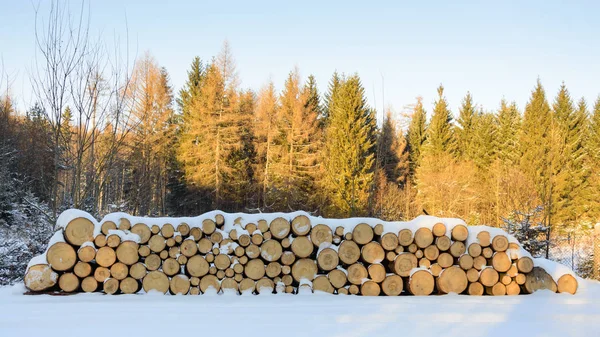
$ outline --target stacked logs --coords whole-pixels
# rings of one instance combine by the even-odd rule
[[[101,223],[99,234],[92,220],[81,216],[71,220],[48,248],[44,262],[31,265],[25,276],[25,284],[31,291],[90,292],[103,292],[107,294],[133,294],[139,291],[196,295],[212,292],[221,293],[296,293],[306,291],[320,291],[334,294],[374,296],[382,295],[395,296],[402,294],[423,295],[452,293],[474,295],[509,295],[528,294],[540,289],[549,289],[555,292],[576,293],[577,280],[568,272],[556,281],[527,256],[521,256],[521,247],[504,235],[491,236],[490,231],[469,231],[468,227],[459,224],[448,228],[442,221],[430,227],[405,228],[397,232],[385,232],[383,224],[371,225],[361,222],[348,231],[346,227],[312,223],[308,216],[281,217],[242,224],[241,217],[226,226],[224,213],[213,217],[204,219],[200,226],[191,226],[184,222],[155,225],[149,217],[142,222],[132,223],[126,218]]]

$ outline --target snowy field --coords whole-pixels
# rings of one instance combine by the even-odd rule
[[[421,336],[467,337],[472,336],[533,336],[600,336],[600,283],[583,281],[578,295],[556,294],[544,291],[532,295],[511,297],[474,297],[453,295],[421,297],[377,297],[337,296],[321,294],[240,296],[229,295],[174,296],[152,295],[128,295],[110,296],[98,294],[82,294],[67,296],[21,295],[25,288],[21,285],[0,288],[0,336],[43,336],[47,337],[62,336],[250,336]]]

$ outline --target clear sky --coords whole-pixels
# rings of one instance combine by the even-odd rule
[[[445,86],[447,98],[455,115],[466,92],[471,91],[476,102],[488,110],[497,108],[502,97],[516,101],[523,108],[538,75],[552,99],[563,80],[575,99],[585,97],[590,105],[600,92],[600,1],[281,1],[105,1],[90,1],[93,33],[101,32],[106,39],[129,32],[131,51],[141,56],[147,49],[167,69],[176,91],[183,85],[192,58],[197,55],[206,60],[217,54],[225,38],[230,42],[237,64],[242,86],[258,90],[270,77],[280,89],[291,68],[298,66],[303,76],[314,74],[323,93],[334,70],[349,73],[356,72],[361,76],[371,104],[381,109],[383,99],[397,111],[421,95],[429,112],[436,95],[436,88],[441,82]],[[12,92],[22,108],[32,104],[29,76],[34,61],[34,2],[0,0],[0,55],[12,82]]]

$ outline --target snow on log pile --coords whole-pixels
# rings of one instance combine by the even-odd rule
[[[460,219],[420,216],[410,222],[386,222],[371,218],[327,219],[311,216],[305,212],[257,214],[210,212],[197,217],[177,218],[156,218],[136,217],[123,213],[109,214],[99,222],[87,213],[77,210],[67,210],[57,220],[58,230],[49,242],[46,252],[30,260],[24,280],[30,292],[103,292],[107,294],[129,294],[144,292],[198,295],[208,293],[262,294],[267,293],[308,293],[317,291],[334,294],[351,294],[368,296],[409,294],[422,295],[455,293],[473,295],[508,295],[529,294],[541,289],[575,294],[579,283],[571,270],[548,260],[532,258],[512,236],[499,229],[483,226],[468,226]]]

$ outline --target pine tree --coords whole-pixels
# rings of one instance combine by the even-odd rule
[[[501,103],[497,118],[498,128],[496,154],[501,163],[506,165],[513,166],[517,164],[520,156],[519,139],[521,117],[515,102],[509,103],[503,99]]]
[[[477,114],[470,91],[468,92],[462,102],[459,112],[459,117],[457,120],[458,124],[456,129],[457,149],[457,153],[460,158],[471,159],[475,159],[475,152],[473,140],[474,134],[474,120]]]
[[[427,129],[426,120],[426,112],[423,106],[422,97],[417,97],[417,103],[414,108],[410,123],[408,127],[407,136],[407,145],[409,154],[410,170],[411,175],[413,175],[420,162],[423,146],[425,142]]]
[[[437,88],[438,98],[435,102],[433,113],[427,132],[427,138],[424,147],[424,151],[431,155],[436,155],[444,152],[453,154],[455,151],[455,144],[452,131],[452,116],[448,106],[448,104],[443,94],[444,89],[442,85]]]
[[[376,126],[373,112],[367,105],[363,87],[357,74],[342,80],[337,88],[329,91],[329,120],[326,131],[326,180],[331,208],[329,215],[340,216],[354,216],[366,214],[367,210],[369,195],[373,177],[373,169],[375,158],[375,138]]]
[[[571,225],[580,218],[585,209],[586,190],[588,171],[585,166],[584,134],[586,129],[587,107],[584,100],[579,102],[577,110],[574,106],[568,90],[563,82],[553,105],[554,128],[553,132],[552,151],[553,182],[554,192],[552,196],[553,213],[555,223],[565,225]]]

